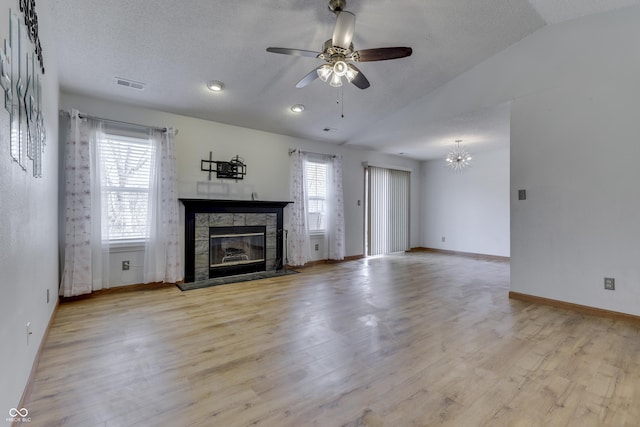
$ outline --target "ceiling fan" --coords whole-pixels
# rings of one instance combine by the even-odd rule
[[[326,63],[319,66],[306,75],[296,84],[296,88],[303,88],[318,78],[334,87],[341,87],[343,83],[342,77],[360,89],[367,89],[370,85],[369,81],[353,63],[358,62],[367,62],[396,59],[410,56],[413,48],[407,47],[391,47],[355,50],[352,41],[355,25],[355,14],[345,10],[347,0],[330,0],[329,9],[336,14],[337,18],[332,37],[323,44],[322,52],[306,50],[274,47],[266,48],[268,52],[298,56],[311,57],[323,59]]]

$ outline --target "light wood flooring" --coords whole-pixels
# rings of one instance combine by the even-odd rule
[[[42,353],[26,405],[33,426],[388,426],[640,426],[640,325],[631,321],[595,317],[561,309],[509,299],[509,263],[433,253],[408,253],[308,268],[295,275],[182,292],[173,285],[132,292],[110,293],[60,305]]]

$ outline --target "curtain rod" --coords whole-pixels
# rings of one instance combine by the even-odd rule
[[[289,155],[290,156],[296,152],[299,152],[303,154],[322,156],[331,158],[335,158],[338,156],[336,155],[327,154],[314,152],[304,151],[296,148],[294,149],[289,149],[288,153]]]
[[[83,118],[96,120],[106,122],[117,124],[120,124],[128,126],[140,127],[150,129],[158,130],[166,133],[168,129],[165,127],[150,126],[133,123],[128,122],[102,118],[81,113],[77,115],[79,118]],[[177,129],[174,131],[177,136],[178,132]]]
[[[134,123],[110,119],[103,118],[89,115],[81,113],[77,116],[82,119],[90,119],[117,124],[129,126],[138,127],[149,129],[158,130],[166,133],[168,129],[165,127],[150,126]],[[65,113],[70,116],[70,113],[67,111],[62,111]],[[178,135],[178,130],[175,128],[175,134]]]

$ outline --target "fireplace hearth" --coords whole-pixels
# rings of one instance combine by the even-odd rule
[[[290,202],[268,201],[189,199],[180,199],[185,208],[185,282],[195,282],[209,279],[263,271],[277,271],[283,269],[283,209]]]

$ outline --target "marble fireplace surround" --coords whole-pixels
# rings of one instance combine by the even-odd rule
[[[185,282],[195,282],[210,279],[209,253],[210,235],[210,227],[249,226],[264,226],[266,230],[266,271],[283,269],[283,209],[290,202],[282,201],[219,200],[203,199],[179,199],[185,207]]]

